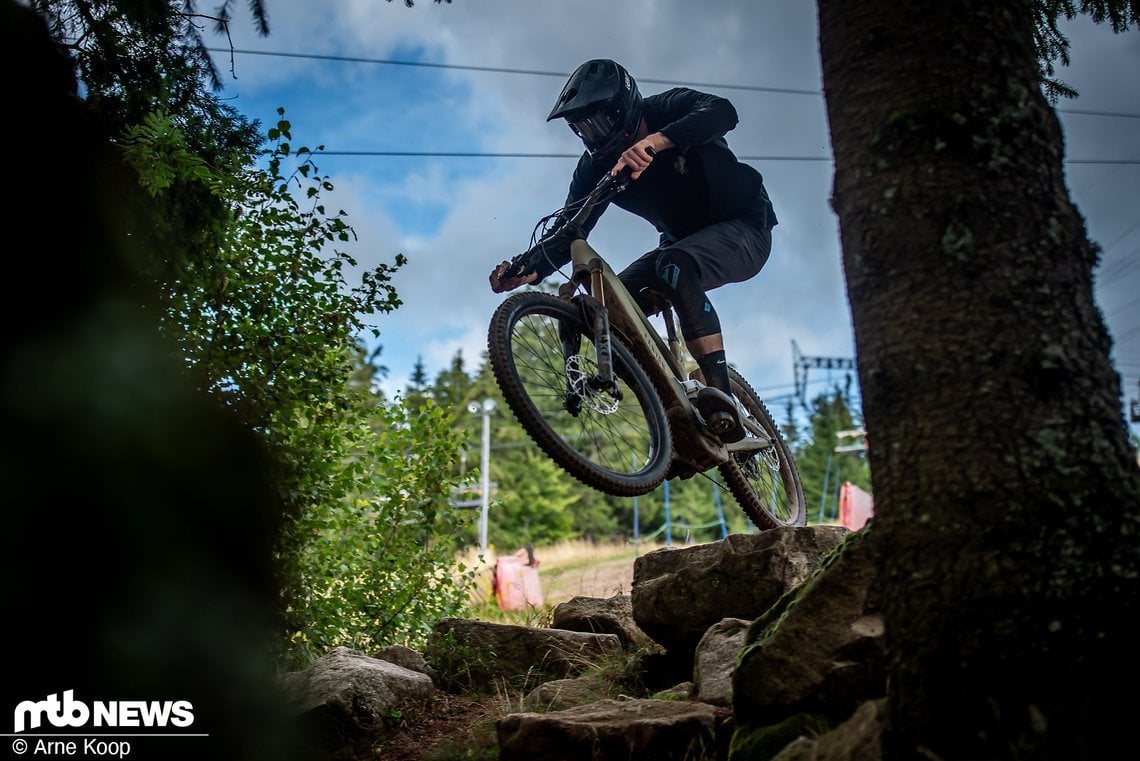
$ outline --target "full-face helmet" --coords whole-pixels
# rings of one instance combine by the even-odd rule
[[[566,119],[570,127],[582,140],[591,156],[597,157],[619,152],[632,143],[642,118],[642,99],[632,76],[620,65],[610,59],[594,59],[581,64],[569,78],[546,121],[561,117]]]

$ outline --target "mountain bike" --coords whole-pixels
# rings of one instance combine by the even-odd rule
[[[694,402],[704,380],[678,334],[673,312],[662,294],[650,295],[666,330],[663,337],[606,262],[587,242],[580,226],[595,206],[607,203],[631,182],[628,173],[604,176],[588,197],[543,218],[536,227],[538,243],[512,259],[504,277],[529,271],[550,246],[570,246],[572,273],[555,294],[533,289],[511,294],[495,310],[488,331],[489,358],[496,381],[510,410],[539,448],[572,477],[606,494],[629,497],[648,493],[666,479],[684,479],[717,470],[724,485],[758,530],[806,525],[806,509],[800,478],[790,451],[761,398],[734,367],[729,370],[731,387],[746,434],[742,440],[726,444],[718,436],[724,421],[704,419]]]

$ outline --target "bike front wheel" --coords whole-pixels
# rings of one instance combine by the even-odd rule
[[[595,340],[577,305],[542,292],[523,292],[510,297],[499,305],[492,319],[488,337],[489,358],[496,381],[509,408],[537,445],[566,472],[592,488],[616,496],[634,496],[648,493],[663,481],[672,457],[671,437],[664,409],[645,372],[615,335],[610,337],[614,384],[601,388],[596,381]]]
[[[732,495],[756,527],[762,530],[806,525],[806,506],[798,470],[778,428],[759,396],[739,373],[730,368],[729,374],[733,393],[747,411],[749,418],[760,426],[771,444],[754,451],[745,445],[756,438],[750,433],[741,444],[740,450],[732,452],[729,461],[719,467],[719,471]]]

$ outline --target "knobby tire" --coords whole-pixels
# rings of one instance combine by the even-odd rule
[[[495,310],[488,333],[489,360],[498,386],[512,413],[542,451],[570,475],[592,488],[614,496],[636,496],[650,492],[664,480],[672,457],[671,435],[663,405],[642,368],[616,336],[611,336],[613,372],[619,380],[620,400],[604,390],[586,390],[581,409],[576,415],[566,408],[567,376],[585,378],[593,368],[594,339],[578,305],[543,292],[531,291],[511,295]],[[567,329],[581,336],[579,362],[567,371],[560,335]]]
[[[772,447],[757,453],[733,453],[730,462],[717,467],[728,489],[742,509],[760,530],[806,525],[806,506],[798,470],[779,430],[761,399],[744,378],[734,369],[730,368],[729,374],[734,393],[747,410],[751,418],[760,425],[772,442]]]

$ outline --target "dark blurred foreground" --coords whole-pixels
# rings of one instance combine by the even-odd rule
[[[134,700],[160,707],[182,701],[181,722],[148,727],[129,716],[112,728],[78,720],[83,709],[71,705],[73,725],[41,715],[41,725],[3,743],[4,753],[16,758],[20,739],[34,749],[38,733],[73,733],[83,756],[83,738],[100,732],[102,742],[130,742],[130,758],[288,759],[298,757],[275,691],[270,644],[275,588],[270,550],[281,513],[265,473],[259,442],[199,393],[157,336],[145,287],[136,284],[136,258],[119,227],[140,192],[120,183],[115,150],[85,125],[70,67],[34,14],[10,0],[0,0],[0,49],[9,82],[3,119],[8,207],[4,264],[3,339],[0,360],[2,511],[5,657],[9,664],[0,693],[0,725],[11,734],[20,702],[62,701],[66,691],[90,710]]]

